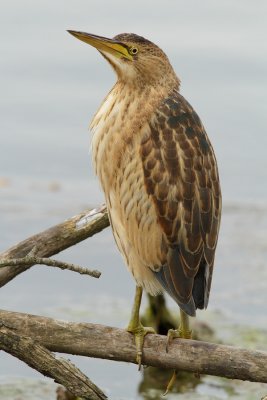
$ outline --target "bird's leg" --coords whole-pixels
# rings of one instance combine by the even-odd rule
[[[132,310],[131,317],[129,324],[127,328],[127,331],[133,334],[135,338],[135,339],[137,354],[136,360],[138,364],[138,369],[141,370],[142,355],[144,340],[145,335],[149,333],[155,333],[154,329],[150,327],[143,327],[143,326],[140,321],[139,312],[141,303],[142,295],[142,287],[136,286],[136,289],[134,302]]]
[[[190,328],[189,317],[184,311],[180,309],[180,324],[177,330],[171,329],[169,330],[167,336],[167,341],[166,350],[168,353],[168,349],[171,342],[173,338],[193,339],[192,338],[192,331]],[[163,395],[165,396],[172,388],[175,382],[177,375],[177,370],[174,370],[173,374],[168,384],[165,392]]]
[[[190,328],[189,317],[184,311],[180,309],[180,324],[178,328],[179,329],[170,329],[168,332],[167,337],[167,341],[166,350],[168,353],[168,349],[171,342],[173,338],[193,339],[192,338],[192,331]]]

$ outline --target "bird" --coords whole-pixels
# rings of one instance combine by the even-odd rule
[[[166,350],[174,337],[191,339],[192,335],[189,318],[196,315],[196,310],[206,308],[208,304],[221,216],[221,190],[217,163],[213,148],[202,123],[198,115],[180,92],[180,80],[173,69],[167,56],[157,45],[141,36],[131,33],[118,34],[112,39],[84,32],[69,30],[70,34],[97,49],[108,62],[117,75],[117,81],[105,98],[92,120],[90,127],[92,134],[92,156],[94,169],[104,192],[109,218],[116,244],[136,282],[135,298],[130,321],[127,330],[134,335],[137,355],[136,360],[140,369],[145,335],[154,332],[152,328],[142,326],[139,313],[143,289],[153,296],[166,291],[180,308],[180,324],[178,329],[169,330]]]

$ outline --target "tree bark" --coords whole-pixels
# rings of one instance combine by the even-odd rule
[[[90,211],[88,210],[83,212],[78,215],[71,218],[42,232],[32,236],[21,242],[4,252],[0,254],[0,259],[13,259],[22,258],[28,255],[32,249],[36,246],[36,251],[35,256],[42,257],[50,257],[88,238],[101,231],[109,225],[109,221],[107,211],[105,206]],[[0,288],[18,275],[31,267],[33,265],[19,265],[1,268],[0,273]]]
[[[57,359],[54,354],[30,338],[14,332],[8,327],[3,325],[0,329],[0,349],[1,349],[23,361],[33,368],[45,375],[55,380],[55,382],[62,384],[73,394],[81,397],[86,400],[106,400],[107,398],[105,394],[87,377],[69,361],[62,358]]]
[[[150,366],[189,371],[199,374],[206,374],[235,379],[267,383],[267,352],[253,351],[228,346],[185,339],[174,339],[169,347],[170,352],[166,353],[166,336],[148,334],[145,339],[143,358],[143,363]],[[4,325],[10,326],[22,335],[31,337],[51,351],[126,362],[136,363],[136,351],[133,336],[124,330],[105,326],[86,323],[69,323],[39,316],[6,311],[0,311],[0,319]]]

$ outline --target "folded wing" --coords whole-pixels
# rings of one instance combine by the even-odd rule
[[[221,194],[216,159],[211,145],[200,119],[192,108],[176,90],[170,97],[163,102],[149,123],[149,128],[143,136],[140,145],[140,154],[142,162],[145,186],[148,197],[153,203],[156,214],[156,222],[160,227],[162,232],[161,251],[161,259],[166,260],[160,269],[155,267],[156,278],[175,300],[184,311],[190,315],[195,315],[195,308],[205,308],[208,303],[215,253],[220,222],[221,208]]]

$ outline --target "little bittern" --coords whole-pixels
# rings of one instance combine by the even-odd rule
[[[180,82],[164,52],[153,43],[135,34],[120,34],[111,39],[76,31],[69,31],[72,35],[96,48],[110,64],[117,74],[117,82],[108,94],[92,120],[92,154],[95,171],[100,180],[105,196],[110,222],[117,245],[129,269],[136,281],[137,287],[132,316],[128,328],[135,336],[137,348],[137,361],[141,366],[142,347],[145,334],[154,330],[142,326],[139,319],[139,310],[143,288],[153,296],[164,290],[179,304],[181,315],[180,329],[169,333],[169,339],[176,336],[190,338],[189,316],[195,316],[196,310],[206,308],[208,304],[221,212],[221,194],[216,160],[213,149],[198,115],[179,92]]]

